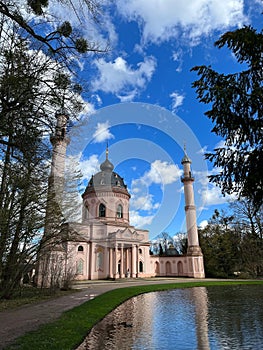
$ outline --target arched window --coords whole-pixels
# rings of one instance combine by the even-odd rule
[[[78,250],[79,252],[83,252],[84,250],[83,246],[79,245],[81,246],[78,246]]]
[[[89,206],[87,202],[85,204],[84,202],[83,211],[83,218],[84,220],[88,220],[89,218]]]
[[[140,247],[138,251],[139,251],[139,254],[142,254],[142,249]]]
[[[99,206],[99,217],[105,217],[106,215],[106,209],[105,205],[101,203]]]
[[[83,275],[83,271],[84,261],[81,259],[80,258],[77,262],[77,274],[82,275]]]
[[[119,204],[117,208],[117,213],[116,214],[117,218],[123,218],[123,208],[121,204]]]
[[[141,260],[139,263],[139,272],[142,273],[143,271],[143,263]]]

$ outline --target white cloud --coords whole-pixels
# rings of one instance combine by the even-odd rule
[[[173,61],[178,62],[178,68],[177,66],[176,70],[179,74],[182,70],[183,62],[183,50],[181,49],[177,50],[179,51],[174,51],[172,55],[172,57]]]
[[[161,203],[154,203],[154,199],[152,194],[148,194],[145,196],[140,196],[136,194],[137,195],[132,195],[131,201],[130,204],[133,209],[146,211],[150,212],[159,208],[160,204]]]
[[[220,188],[213,184],[209,184],[209,185],[206,190],[202,191],[199,191],[199,192],[201,196],[202,200],[206,206],[217,205],[219,205],[224,204],[237,199],[236,195],[232,194],[233,195],[227,195],[223,196],[223,195]]]
[[[175,112],[179,106],[181,106],[183,104],[184,96],[179,94],[180,93],[174,92],[170,94],[170,98],[171,97],[173,102],[172,103],[172,111]]]
[[[226,148],[225,140],[221,140],[215,145],[214,149],[219,148]]]
[[[178,180],[181,176],[182,172],[177,165],[169,163],[165,161],[157,160],[152,163],[149,171],[145,172],[141,178],[132,180],[130,193],[132,194],[131,201],[131,208],[136,212],[143,211],[148,212],[149,216],[146,217],[152,217],[152,213],[154,213],[160,207],[160,203],[155,201],[154,195],[149,192],[149,187],[153,184],[161,185],[162,186],[171,184]]]
[[[208,225],[208,221],[206,220],[204,220],[200,222],[198,226],[199,227],[202,229],[203,229]]]
[[[155,160],[152,164],[151,162],[151,167],[149,171],[144,174],[142,180],[149,184],[153,183],[158,184],[167,185],[173,183],[179,179],[182,174],[182,170],[179,169],[178,165],[169,163],[165,161],[157,160]]]
[[[100,143],[115,137],[110,133],[109,126],[110,128],[109,121],[104,122],[106,123],[97,123],[96,129],[93,135],[94,140],[93,141],[93,142],[98,143]]]
[[[159,43],[173,38],[177,38],[182,29],[184,36],[192,41],[192,43],[197,42],[202,35],[208,35],[211,31],[218,30],[223,31],[232,26],[240,26],[245,23],[247,19],[244,14],[244,0],[238,0],[225,1],[219,0],[193,0],[181,1],[167,0],[163,1],[157,0],[117,0],[117,8],[120,14],[125,18],[130,21],[134,20],[139,22],[143,32],[143,38],[144,42],[152,42]]]
[[[237,197],[235,194],[223,196],[220,187],[216,186],[214,183],[210,183],[209,180],[208,176],[212,175],[217,174],[220,172],[220,168],[213,168],[213,169],[207,172],[199,172],[193,171],[194,176],[197,182],[201,183],[201,187],[198,191],[199,194],[204,207],[210,206],[213,205],[219,205],[224,204],[237,199]],[[199,208],[199,210],[201,209],[205,209],[203,208]]]
[[[94,154],[89,157],[89,158],[85,160],[79,161],[79,167],[83,176],[83,179],[89,180],[93,174],[97,173],[99,170],[100,163],[98,159],[98,155]]]
[[[145,88],[146,84],[150,81],[153,74],[155,70],[156,64],[156,60],[152,57],[146,57],[143,62],[138,63],[136,68],[129,66],[126,60],[121,57],[117,57],[113,62],[107,62],[103,59],[100,59],[94,62],[98,70],[99,74],[99,78],[93,82],[92,86],[93,90],[100,90],[109,93],[115,94],[119,97],[121,101],[130,101],[138,94],[140,90]]]
[[[151,224],[154,217],[153,215],[147,216],[141,216],[138,211],[135,211],[131,210],[130,213],[130,224],[136,227],[143,227]]]
[[[209,147],[206,146],[202,147],[198,152],[197,150],[197,154],[205,155],[203,154],[207,153],[207,150],[208,148]]]

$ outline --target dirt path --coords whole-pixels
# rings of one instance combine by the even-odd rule
[[[97,281],[87,282],[87,283],[77,286],[77,288],[83,288],[81,291],[65,296],[54,299],[20,307],[16,309],[0,312],[0,349],[4,349],[8,345],[12,343],[17,338],[30,331],[35,330],[41,325],[52,321],[56,319],[65,311],[73,308],[98,295],[117,288],[123,288],[129,286],[152,284],[177,283],[195,281],[197,280],[179,278],[173,279],[161,279],[141,280],[105,282]]]

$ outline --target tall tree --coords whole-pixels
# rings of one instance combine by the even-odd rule
[[[44,217],[46,204],[49,152],[47,137],[54,130],[56,123],[54,116],[57,111],[65,111],[71,118],[76,116],[83,110],[83,102],[80,96],[81,88],[72,69],[72,65],[84,54],[88,52],[100,52],[98,44],[89,42],[84,38],[79,28],[74,28],[69,20],[57,18],[49,11],[48,0],[8,0],[0,2],[0,297],[10,298],[14,289],[18,284],[27,264],[34,258],[39,246],[39,236],[44,225]],[[99,8],[96,0],[80,0],[78,8],[74,8],[72,1],[59,1],[71,7],[81,22],[84,17],[84,7],[93,20],[97,21]]]
[[[219,174],[210,176],[210,180],[220,186],[223,192],[229,194],[235,192],[250,199],[255,207],[259,208],[263,202],[263,179],[262,174],[263,152],[263,81],[263,34],[248,26],[225,34],[214,44],[219,48],[226,46],[232,51],[239,63],[246,69],[232,74],[222,74],[215,71],[209,66],[199,66],[192,68],[201,77],[192,84],[196,90],[199,101],[206,104],[211,104],[211,109],[204,114],[215,123],[212,132],[222,137],[225,141],[225,146],[217,148],[212,152],[205,155],[213,164],[221,169]]]
[[[77,114],[81,109],[81,103],[78,95],[72,90],[66,76],[59,66],[50,59],[35,51],[29,51],[27,43],[17,35],[17,30],[8,31],[8,40],[0,40],[0,159],[0,293],[0,297],[10,297],[14,289],[18,284],[27,265],[37,252],[39,235],[43,227],[46,203],[46,198],[49,152],[49,148],[46,142],[46,136],[53,127],[54,112],[62,107],[66,108],[70,114]],[[57,79],[58,75],[64,79]]]

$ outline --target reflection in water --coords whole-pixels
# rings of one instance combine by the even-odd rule
[[[263,339],[263,315],[262,286],[236,286],[234,287],[199,287],[144,294],[129,300],[117,308],[102,321],[94,327],[84,342],[79,346],[78,350],[114,349],[153,350],[172,349],[181,350],[253,350],[262,349]]]
[[[206,350],[210,350],[208,335],[208,302],[207,291],[205,287],[200,287],[196,288],[192,288],[189,290],[195,305],[195,320],[196,326],[197,348],[199,349]]]

